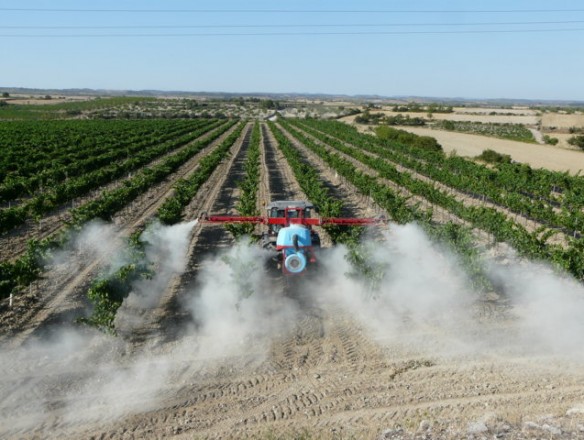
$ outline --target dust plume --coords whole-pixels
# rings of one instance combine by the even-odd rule
[[[584,344],[584,286],[568,275],[555,272],[545,263],[523,262],[519,265],[507,266],[495,266],[491,268],[493,278],[497,279],[504,291],[513,301],[513,314],[518,333],[518,339],[525,350],[543,354],[558,354],[574,356],[584,360],[584,354],[581,349]]]
[[[18,348],[0,347],[0,371],[12,372],[0,379],[0,437],[21,436],[32,431],[44,437],[59,437],[59,429],[67,430],[85,421],[112,421],[139,410],[143,411],[154,407],[159,401],[161,390],[168,386],[169,377],[191,353],[182,351],[159,353],[149,350],[134,353],[131,345],[121,339],[102,334],[92,328],[83,326],[71,327],[67,323],[60,328],[51,327],[51,331],[40,331]],[[144,258],[157,267],[156,276],[149,280],[141,280],[133,286],[135,303],[150,305],[160,297],[171,277],[182,272],[186,263],[186,254],[190,233],[195,225],[193,222],[167,227],[156,223],[147,228],[142,238],[146,244]],[[104,270],[104,275],[111,274],[130,261],[131,250],[126,241],[119,238],[119,231],[112,225],[96,221],[89,224],[73,235],[60,251],[54,254],[50,263],[78,270],[85,258],[97,258],[110,263]]]
[[[153,278],[134,283],[133,291],[126,300],[129,305],[145,307],[151,307],[156,305],[162,293],[166,287],[172,276],[182,273],[185,267],[190,234],[199,221],[195,220],[170,226],[163,225],[156,221],[149,225],[141,235],[141,239],[145,244],[145,261],[153,266],[155,273]]]
[[[108,259],[108,269],[113,272],[125,264],[127,257],[124,251],[125,247],[125,243],[123,239],[119,237],[119,232],[115,225],[96,219],[84,225],[80,230],[70,232],[65,243],[57,250],[51,252],[47,259],[46,263],[55,268],[63,267],[70,273],[74,273],[79,271],[81,267],[81,263],[95,259],[103,260]],[[54,271],[47,271],[50,276]]]
[[[242,241],[224,252],[203,263],[198,275],[199,283],[187,305],[197,326],[197,334],[200,338],[200,351],[210,357],[241,354],[251,350],[259,356],[263,356],[274,338],[287,332],[294,321],[297,311],[295,303],[281,294],[282,278],[272,279],[266,276],[264,266],[270,257],[269,253],[246,241]]]
[[[314,289],[314,295],[324,295],[329,303],[341,303],[380,343],[397,344],[428,355],[493,355],[514,356],[520,353],[543,356],[550,354],[577,355],[584,341],[584,287],[568,275],[558,274],[545,265],[517,259],[507,260],[507,264],[484,261],[485,270],[501,291],[497,294],[473,291],[472,284],[455,255],[430,240],[420,227],[412,224],[402,226],[392,225],[386,234],[384,242],[370,243],[372,259],[386,267],[386,272],[374,297],[367,289],[367,283],[346,275],[353,271],[346,258],[347,249],[339,246],[328,252],[322,262],[325,269],[323,282]],[[499,298],[499,303],[486,301],[489,295]]]
[[[281,290],[278,279],[267,278],[263,269],[269,255],[252,243],[242,242],[223,253],[203,261],[196,287],[189,293],[188,312],[192,314],[196,325],[186,330],[181,340],[159,346],[145,345],[139,348],[121,338],[104,335],[89,327],[64,328],[53,331],[47,336],[31,339],[19,348],[0,347],[0,370],[12,373],[0,379],[0,437],[7,438],[35,435],[45,438],[57,438],[62,434],[83,436],[83,427],[89,423],[110,424],[133,413],[157,408],[175,394],[177,386],[195,382],[226,366],[256,365],[264,359],[274,339],[284,334],[295,321],[296,306],[287,298],[273,294]],[[170,279],[184,270],[190,234],[196,221],[170,227],[153,224],[141,235],[145,245],[145,258],[156,266],[156,276],[149,280],[142,280],[134,285],[130,299],[134,306],[152,306],[160,298]],[[117,240],[114,247],[115,228],[103,223],[95,223],[79,234],[69,247],[71,251],[97,252],[118,268],[128,260],[129,249]],[[122,309],[132,309],[125,301]]]

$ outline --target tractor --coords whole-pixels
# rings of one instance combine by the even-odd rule
[[[267,230],[262,233],[260,243],[266,249],[274,252],[275,256],[276,267],[286,276],[304,275],[313,271],[317,261],[317,255],[321,243],[319,235],[312,227],[330,225],[360,226],[380,224],[385,222],[385,218],[319,218],[313,204],[306,201],[285,200],[271,202],[266,207],[266,216],[247,217],[243,216],[220,216],[203,214],[199,219],[204,223],[251,223],[267,225]]]

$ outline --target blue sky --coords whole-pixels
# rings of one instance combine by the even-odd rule
[[[297,0],[285,1],[249,0],[103,0],[96,2],[69,0],[0,0],[0,51],[2,58],[0,87],[56,88],[147,89],[198,91],[366,94],[478,98],[510,98],[584,100],[584,2],[580,0],[408,0]]]

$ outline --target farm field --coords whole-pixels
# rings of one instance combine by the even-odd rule
[[[584,178],[509,163],[489,167],[418,145],[416,136],[405,142],[366,135],[342,122],[307,119],[252,120],[196,118],[184,120],[96,121],[0,121],[0,141],[12,160],[2,161],[4,179],[0,184],[2,231],[0,238],[0,438],[211,438],[572,439],[584,436],[584,325],[581,319],[584,308]],[[240,237],[241,230],[203,222],[202,214],[262,215],[268,202],[280,200],[311,200],[325,217],[387,217],[388,225],[371,227],[361,235],[336,228],[318,228],[323,244],[317,275],[290,282],[263,268],[269,257],[259,247]],[[459,155],[475,156],[470,135],[448,132],[469,150],[439,140],[446,152],[455,147]],[[580,156],[548,161],[544,169],[576,172]],[[515,142],[487,138],[493,150],[499,141],[511,149]],[[524,144],[532,153],[548,146]],[[38,138],[49,139],[40,149]]]
[[[432,136],[443,146],[445,151],[468,157],[474,157],[480,155],[485,149],[491,149],[500,153],[509,155],[516,161],[528,164],[534,168],[543,168],[561,172],[568,171],[572,174],[584,169],[584,156],[582,151],[562,148],[556,146],[533,144],[485,137],[476,135],[410,127],[400,127],[405,130],[421,136]]]
[[[542,168],[558,171],[567,171],[574,174],[583,169],[584,165],[583,151],[567,142],[584,128],[584,116],[579,112],[572,113],[526,108],[449,107],[449,111],[428,113],[423,111],[424,107],[417,105],[422,110],[414,111],[404,111],[417,104],[409,104],[404,107],[388,107],[380,106],[364,110],[372,114],[389,118],[406,118],[425,122],[424,126],[400,125],[398,120],[390,124],[417,135],[434,137],[443,147],[445,151],[470,158],[478,156],[485,150],[489,149],[505,155],[510,155],[513,160],[528,164],[535,168]],[[365,124],[358,122],[361,115],[342,116],[340,120],[354,126],[360,131],[365,133],[373,131],[376,125]],[[545,143],[546,136],[556,141],[554,145]]]

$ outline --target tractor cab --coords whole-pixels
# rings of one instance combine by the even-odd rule
[[[266,209],[268,218],[282,218],[286,219],[285,224],[268,224],[269,233],[272,235],[276,235],[282,227],[289,225],[295,220],[287,220],[290,219],[302,219],[311,218],[313,212],[317,212],[311,203],[304,201],[275,201],[267,205]]]
[[[316,212],[314,205],[305,201],[275,201],[266,206],[268,219],[282,219],[282,222],[268,222],[268,231],[262,236],[262,240],[264,248],[276,250],[280,254],[281,266],[285,269],[285,273],[299,273],[303,271],[307,263],[315,261],[313,249],[320,247],[320,237],[306,220],[311,218]]]

